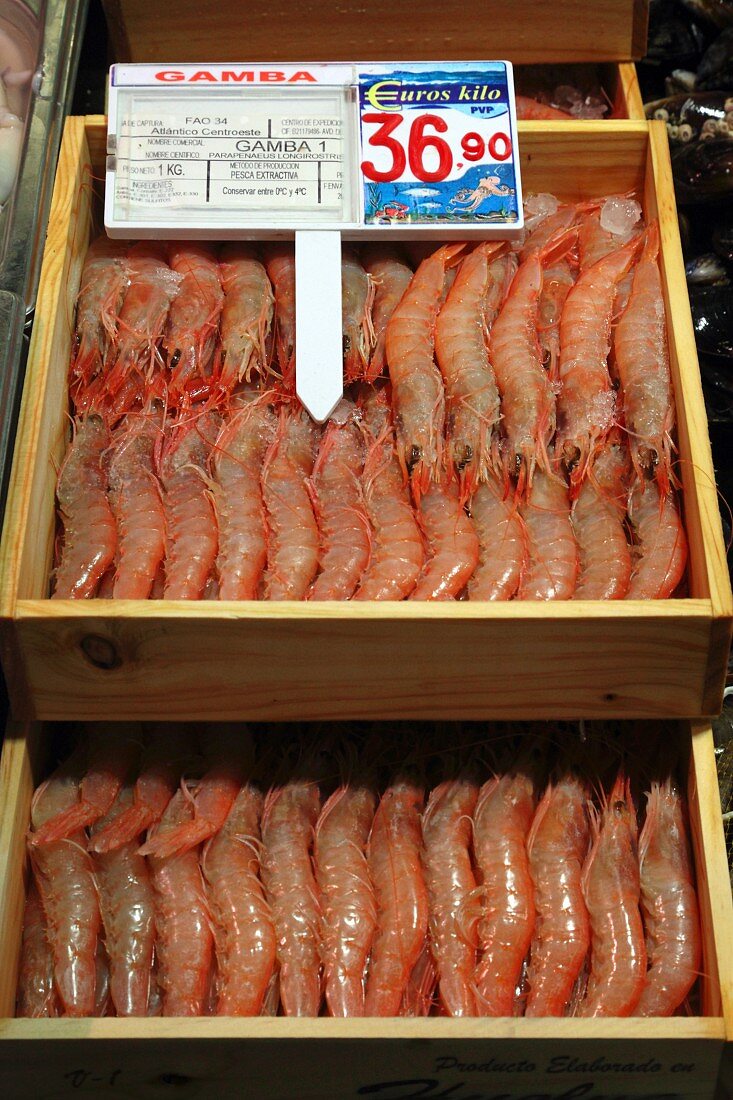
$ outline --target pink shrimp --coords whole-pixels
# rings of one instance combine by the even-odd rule
[[[477,1008],[473,988],[473,980],[478,944],[477,921],[469,919],[466,910],[466,900],[475,892],[476,884],[471,862],[472,819],[479,792],[479,785],[467,774],[440,784],[432,790],[422,820],[423,849],[422,857],[429,902],[430,942],[437,972],[441,1003],[450,1016],[477,1016]]]
[[[474,812],[474,847],[479,896],[482,902],[482,911],[478,926],[480,959],[473,975],[478,1014],[482,1016],[512,1016],[515,1012],[516,991],[533,934],[535,919],[534,892],[526,846],[536,804],[534,781],[521,763],[500,777],[491,778],[482,786]]]
[[[427,891],[420,859],[421,839],[420,815],[423,808],[424,796],[422,788],[409,778],[396,778],[382,796],[374,818],[367,848],[367,859],[376,897],[378,922],[373,944],[367,980],[364,1012],[366,1016],[397,1016],[412,972],[426,942],[428,917]]]
[[[394,436],[385,392],[373,390],[363,407],[367,447],[362,479],[364,505],[372,530],[371,552],[368,564],[354,597],[358,600],[400,600],[408,596],[415,586],[424,562],[424,550],[421,532],[413,511],[398,459],[394,449]]]
[[[101,924],[97,892],[90,858],[85,849],[86,837],[81,829],[63,839],[43,845],[28,844],[31,864],[47,922],[48,937],[53,956],[54,987],[65,1015],[77,1017],[93,1016],[95,1007],[97,942]],[[83,773],[82,754],[77,751],[36,790],[31,809],[32,831],[38,830],[49,820],[78,804],[80,778]]]
[[[261,485],[261,469],[265,454],[274,437],[277,421],[271,405],[264,399],[248,401],[242,408],[235,407],[221,429],[212,452],[212,471],[214,479],[214,501],[219,533],[219,547],[216,565],[219,582],[219,598],[225,600],[255,599],[266,562],[267,536]]]
[[[553,238],[522,261],[512,281],[507,295],[492,328],[489,353],[501,398],[502,423],[505,436],[505,475],[518,474],[517,492],[521,495],[531,485],[535,467],[546,471],[550,468],[547,449],[555,430],[555,397],[549,377],[543,366],[542,353],[537,334],[539,300],[543,285],[543,265],[560,258],[572,245],[575,231],[571,229],[558,238]]]
[[[363,255],[364,268],[374,280],[375,292],[372,314],[375,342],[366,376],[367,381],[373,381],[384,373],[386,366],[385,343],[387,326],[413,276],[413,271],[399,256],[397,252],[389,247],[376,245],[365,248]]]
[[[670,1016],[682,1005],[698,975],[701,956],[700,921],[688,835],[684,798],[669,776],[663,783],[653,782],[647,797],[647,811],[639,842],[641,905],[645,928],[649,968],[645,976],[644,988],[631,1015],[661,1017]]]
[[[655,475],[661,494],[665,495],[674,479],[671,472],[672,450],[671,433],[674,427],[675,411],[670,372],[664,304],[658,263],[659,227],[655,221],[646,231],[643,252],[635,269],[629,301],[617,325],[614,342],[615,360],[621,386],[621,399],[633,462],[639,476],[644,472]]]
[[[430,486],[420,499],[418,518],[425,535],[428,547],[428,557],[417,585],[409,597],[414,600],[446,600],[456,598],[465,587],[476,569],[479,559],[479,540],[472,522],[465,512],[456,486],[453,482],[442,485],[436,483]]]
[[[371,531],[363,500],[361,478],[364,462],[364,446],[362,434],[352,418],[345,421],[331,419],[322,437],[311,481],[315,511],[319,529],[319,572],[306,595],[312,600],[348,599],[353,595],[369,562]]]
[[[324,967],[325,995],[330,1015],[336,1017],[364,1016],[366,967],[377,923],[374,889],[370,880],[365,851],[376,807],[377,797],[368,784],[353,782],[339,787],[324,804],[315,828],[314,858],[316,879],[320,891],[323,916],[321,953]]]
[[[162,499],[162,490],[155,468],[155,454],[162,437],[162,415],[151,411],[144,414],[128,414],[119,425],[113,437],[109,469],[109,499],[116,519],[118,546],[113,591],[114,598],[133,599],[147,599],[150,595],[157,571],[165,557],[165,518]]]
[[[275,306],[275,344],[279,369],[287,390],[294,393],[295,377],[295,261],[293,244],[274,243],[264,246],[264,261],[266,270],[274,292]]]
[[[437,972],[429,937],[425,942],[411,973],[400,1005],[399,1012],[399,1017],[423,1018],[429,1016],[433,1007],[437,982]]]
[[[53,984],[53,956],[48,937],[45,914],[35,881],[30,878],[24,909],[22,943],[20,956],[16,1013],[18,1017],[35,1018],[57,1017],[58,1006]]]
[[[206,772],[196,784],[191,796],[187,782],[182,781],[183,792],[190,798],[193,815],[185,818],[177,825],[169,824],[167,828],[159,830],[139,849],[141,855],[163,857],[185,853],[217,833],[223,825],[244,780],[246,762],[250,748],[241,726],[212,726],[207,732],[205,746]]]
[[[195,848],[169,857],[149,857],[148,862],[154,894],[158,982],[163,995],[163,1016],[202,1016],[209,993],[213,956],[213,940],[211,917],[205,894],[198,852]],[[190,798],[180,789],[170,801],[158,825],[154,828],[151,838],[163,837],[168,830],[177,830],[191,822],[193,814]]]
[[[117,544],[115,520],[107,498],[107,481],[109,433],[104,421],[98,415],[91,414],[74,422],[73,438],[64,460],[57,483],[57,499],[64,530],[60,561],[56,567],[53,599],[76,599],[93,597],[104,574],[114,561]]]
[[[448,467],[460,475],[463,496],[469,495],[488,475],[492,463],[492,452],[497,450],[496,434],[500,415],[498,388],[488,352],[488,336],[503,299],[511,266],[509,262],[496,263],[496,253],[504,247],[504,242],[484,242],[462,261],[454,283],[437,317],[435,325],[435,354],[446,387]]]
[[[170,242],[168,254],[171,269],[181,277],[179,292],[171,304],[163,344],[168,356],[168,368],[170,372],[169,393],[173,399],[180,399],[186,392],[187,386],[210,377],[216,345],[219,322],[224,300],[219,266],[213,249],[208,245],[197,242]]]
[[[558,205],[553,213],[544,215],[534,220],[531,228],[519,252],[520,261],[522,262],[540,253],[550,241],[561,237],[565,232],[576,224],[581,213],[587,208],[589,204]]]
[[[92,242],[85,257],[77,303],[76,322],[77,347],[71,365],[72,390],[85,389],[96,375],[102,371],[117,334],[117,317],[128,284],[127,245],[118,241],[113,241],[102,235]]]
[[[637,236],[636,231],[621,234],[602,228],[600,211],[596,210],[589,213],[581,222],[578,240],[580,270],[584,271],[591,267],[602,258],[627,243],[631,239],[632,235]]]
[[[180,289],[181,277],[172,271],[166,261],[165,246],[160,243],[149,241],[133,245],[128,253],[130,283],[119,314],[118,325],[117,354],[106,378],[106,391],[116,400],[115,409],[125,411],[140,392],[137,388],[127,390],[124,384],[128,381],[140,388],[145,380],[150,385],[162,366],[158,345],[162,337],[171,304]],[[125,409],[120,408],[120,395],[123,391],[126,395],[124,402]]]
[[[515,95],[517,120],[537,120],[566,121],[574,117],[569,113],[524,95]]]
[[[591,966],[587,989],[578,1013],[581,1017],[627,1017],[638,1004],[645,982],[646,954],[640,908],[640,876],[637,846],[638,828],[628,780],[620,773],[601,813],[593,816],[594,842],[583,871],[583,888],[591,924]]]
[[[573,599],[623,599],[628,588],[631,571],[631,550],[628,543],[624,523],[627,479],[630,469],[627,450],[616,435],[610,437],[598,452],[588,476],[583,482],[573,507],[571,518],[578,546],[579,564],[578,580]]]
[[[371,317],[372,304],[374,300],[375,284],[351,249],[343,248],[342,253],[341,269],[344,376],[346,382],[352,382],[366,377],[372,349],[376,341]]]
[[[215,923],[218,996],[217,1014],[229,1016],[255,1016],[260,1014],[274,970],[276,955],[276,936],[271,913],[259,878],[260,852],[260,819],[263,801],[262,793],[250,782],[245,782],[237,796],[221,829],[204,847],[201,863],[208,887],[208,896]]]
[[[85,771],[79,785],[78,800],[61,811],[46,818],[43,823],[37,826],[29,838],[30,844],[35,846],[53,843],[78,832],[93,824],[108,811],[113,804],[122,785],[137,761],[139,750],[135,740],[136,727],[120,729],[116,722],[108,726],[101,724],[90,729],[87,740],[87,758]]]
[[[269,600],[303,599],[317,570],[319,545],[318,528],[306,481],[312,472],[317,438],[317,428],[305,410],[285,407],[280,411],[280,421],[274,440],[265,457],[262,472],[262,487],[268,527],[267,564],[264,579],[264,596]]]
[[[221,346],[223,359],[219,380],[220,387],[229,393],[241,380],[249,381],[255,372],[263,376],[268,373],[266,343],[272,322],[274,307],[274,295],[265,268],[257,258],[252,246],[244,243],[236,242],[223,246],[220,258],[221,276],[224,293],[224,300],[221,318]]]
[[[405,469],[410,472],[416,496],[426,491],[431,481],[439,477],[442,460],[445,396],[441,375],[433,361],[435,319],[439,311],[447,266],[455,264],[457,255],[465,247],[461,242],[441,247],[421,263],[393,313],[386,330],[385,348],[392,389],[393,409],[398,438],[400,459]]]
[[[295,778],[270,791],[266,799],[262,820],[261,874],[267,900],[271,908],[276,935],[281,1005],[286,1016],[318,1017],[321,1001],[321,969],[319,956],[321,913],[311,856],[314,830],[320,811],[320,796],[316,782]]]
[[[99,897],[109,968],[110,995],[117,1017],[147,1016],[155,936],[153,894],[147,863],[137,852],[138,842],[134,839],[106,853],[97,853],[92,856]],[[92,838],[109,825],[133,803],[134,794],[132,784],[122,787],[111,810],[92,827]]]
[[[527,552],[527,535],[516,502],[505,498],[501,487],[494,476],[490,476],[477,490],[471,499],[469,507],[479,545],[478,565],[468,583],[468,598],[472,600],[509,600],[516,593],[525,564]]]
[[[671,597],[684,576],[687,560],[687,542],[675,494],[672,490],[663,498],[656,482],[638,481],[632,489],[628,512],[635,540],[631,578],[626,595],[626,599],[665,599]]]
[[[615,289],[620,279],[628,272],[638,252],[639,240],[632,240],[625,246],[601,258],[596,264],[582,272],[566,298],[560,322],[560,354],[558,376],[561,387],[557,403],[557,422],[556,457],[572,470],[572,485],[578,486],[592,457],[612,425],[615,411],[615,399],[607,364],[610,347],[610,335]]]
[[[135,783],[132,804],[102,826],[98,826],[88,846],[91,852],[104,853],[135,840],[145,830],[158,823],[176,791],[184,765],[193,753],[192,739],[186,726],[164,724],[156,729],[150,741],[143,751],[140,773]]]
[[[218,542],[216,518],[205,479],[210,453],[220,427],[220,418],[216,412],[204,412],[179,419],[171,424],[161,464],[161,479],[164,491],[164,506],[166,522],[165,599],[198,599],[202,597],[208,578],[215,564]]]
[[[557,381],[560,346],[560,321],[565,301],[575,281],[574,267],[568,259],[563,259],[549,267],[544,272],[542,289],[539,300],[538,311],[539,342],[543,350],[550,378],[553,382]]]
[[[589,796],[588,784],[568,769],[548,785],[535,813],[528,840],[529,865],[535,894],[536,922],[531,946],[528,973],[529,992],[524,1015],[531,1017],[566,1015],[590,947],[590,924],[582,888],[582,872],[590,842],[590,825],[586,808]]]
[[[570,516],[570,502],[565,484],[556,477],[537,471],[527,501],[520,505],[520,514],[524,522],[528,541],[528,553],[526,567],[519,587],[518,598],[530,600],[563,600],[572,598],[576,585],[579,565],[578,548]]]

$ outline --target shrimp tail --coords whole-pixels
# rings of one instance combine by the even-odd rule
[[[85,801],[81,801],[47,821],[30,835],[30,843],[35,846],[39,846],[52,843],[67,838],[73,833],[85,828],[96,820],[99,815],[99,811],[96,807]]]
[[[153,856],[164,859],[176,855],[181,855],[193,848],[212,835],[212,825],[204,816],[199,816],[190,821],[184,822],[149,839],[138,849],[138,854],[144,856]]]
[[[130,806],[99,831],[89,842],[89,851],[97,853],[103,853],[115,850],[125,844],[135,840],[145,831],[151,823],[152,817],[150,809],[142,803],[137,803]]]

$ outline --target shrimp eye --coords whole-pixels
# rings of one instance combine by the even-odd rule
[[[620,814],[626,811],[627,807],[625,802],[620,800],[615,802],[613,808],[615,813]]]
[[[348,334],[344,334],[343,339],[343,354],[347,356],[351,348],[351,339]]]
[[[421,450],[417,445],[413,445],[411,449],[409,463],[411,469],[421,458]]]
[[[178,348],[170,358],[169,363],[169,369],[173,369],[177,366],[180,361],[181,357],[181,352]]]

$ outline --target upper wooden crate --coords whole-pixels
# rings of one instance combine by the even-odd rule
[[[552,191],[569,200],[633,190],[640,194],[647,217],[661,221],[661,263],[678,422],[679,464],[689,549],[689,598],[661,601],[534,603],[327,603],[68,601],[47,599],[55,533],[54,483],[69,435],[66,378],[72,342],[74,305],[91,228],[92,197],[101,190],[106,128],[102,118],[68,119],[55,191],[24,392],[0,558],[0,607],[3,659],[15,715],[46,718],[285,719],[464,717],[540,718],[701,716],[720,710],[733,613],[708,434],[682,260],[665,127],[632,122],[520,124],[520,152],[525,191]]]
[[[167,18],[151,0],[102,0],[117,61],[154,62],[334,60],[358,58],[365,60],[475,59],[483,56],[520,63],[636,60],[645,55],[649,0],[516,0],[489,0],[480,6],[452,4],[439,0],[373,0],[369,3],[353,3],[348,0],[328,4],[321,0],[253,0],[237,7],[215,0],[178,0],[174,14]]]
[[[26,879],[26,837],[33,791],[55,762],[52,726],[9,724],[0,763],[0,923],[0,1072],[5,1095],[15,1100],[55,1100],[85,1095],[133,1100],[155,1100],[167,1096],[199,1098],[233,1095],[268,1100],[343,1100],[372,1097],[382,1100],[505,1100],[713,1100],[724,1041],[733,1034],[733,918],[719,805],[712,731],[700,723],[684,730],[690,750],[687,788],[691,837],[701,920],[702,960],[694,1015],[682,1014],[669,1019],[397,1018],[393,1019],[206,1018],[13,1019]]]

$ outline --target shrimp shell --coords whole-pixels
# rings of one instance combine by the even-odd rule
[[[82,829],[65,838],[43,845],[28,844],[34,878],[42,901],[53,958],[54,986],[65,1016],[94,1016],[97,979],[96,952],[101,923],[97,892],[90,858],[85,849],[86,837]],[[36,791],[31,808],[32,831],[40,829],[46,821],[71,808],[78,802],[82,755],[77,751]]]
[[[274,437],[277,421],[270,405],[262,401],[252,401],[234,412],[224,424],[212,451],[212,471],[214,478],[214,498],[219,534],[219,546],[216,566],[219,582],[219,598],[225,600],[255,599],[267,557],[267,533],[261,485],[261,469],[266,452]]]
[[[595,838],[583,872],[583,888],[591,924],[591,966],[586,993],[578,1013],[582,1017],[628,1016],[639,1001],[645,982],[646,954],[640,908],[640,877],[637,845],[638,829],[628,781],[620,774],[601,813],[593,818]]]
[[[530,1017],[566,1015],[590,946],[590,924],[582,888],[582,873],[590,842],[590,825],[586,809],[589,794],[587,782],[568,772],[549,784],[537,808],[528,839],[529,864],[535,893],[536,918],[530,953],[528,976],[529,992],[524,1015]]]
[[[479,785],[467,775],[442,783],[431,792],[422,820],[423,848],[422,857],[429,902],[430,943],[437,973],[441,1004],[450,1016],[474,1016],[478,1014],[472,982],[478,946],[477,919],[470,919],[466,911],[466,901],[475,892],[476,884],[471,862],[472,819],[479,792]]]
[[[71,365],[72,388],[88,386],[94,376],[101,372],[117,336],[117,318],[129,280],[126,259],[128,246],[118,241],[113,241],[102,235],[92,242],[85,257],[77,303],[76,320],[77,349]]]
[[[55,570],[55,584],[52,599],[92,598],[104,574],[114,561],[117,544],[116,524],[107,496],[107,480],[109,433],[104,421],[98,415],[90,414],[84,418],[75,420],[72,440],[59,475],[56,492],[64,533],[60,560]]]
[[[109,964],[110,995],[117,1017],[147,1016],[155,936],[153,893],[147,863],[137,852],[138,842],[134,839],[105,854],[98,853],[92,856],[94,866]],[[92,836],[111,823],[133,803],[133,786],[125,786],[120,791],[111,811],[92,828]]]
[[[377,923],[376,902],[367,864],[365,850],[376,808],[377,796],[370,787],[357,782],[340,786],[324,804],[315,829],[314,861],[316,878],[320,892],[323,916],[321,953],[324,967],[325,995],[330,1015],[334,1017],[359,1017],[364,1015],[366,967]]]
[[[533,480],[527,501],[520,505],[520,514],[524,522],[528,541],[528,556],[518,593],[518,599],[539,600],[569,600],[575,591],[579,562],[577,545],[570,517],[570,502],[565,484],[553,476],[537,471]]]
[[[168,255],[171,269],[181,277],[179,292],[171,304],[163,344],[168,354],[168,367],[170,374],[169,392],[174,397],[184,396],[188,386],[196,380],[204,380],[210,376],[217,340],[219,323],[224,299],[219,265],[212,247],[198,242],[171,242]]]
[[[272,917],[259,876],[260,854],[260,818],[263,801],[262,793],[251,783],[245,782],[236,798],[220,831],[207,843],[202,856],[202,869],[208,885],[208,895],[215,922],[216,953],[218,964],[218,1015],[255,1016],[260,1014],[274,970],[276,955],[276,937]]]
[[[479,540],[473,525],[463,508],[457,488],[453,482],[444,485],[432,484],[420,498],[418,520],[424,532],[428,547],[428,556],[418,583],[409,597],[413,600],[447,600],[456,598],[462,591],[475,571],[479,558]]]
[[[534,893],[526,846],[536,804],[533,780],[519,768],[488,780],[481,789],[473,816],[475,858],[482,910],[478,926],[478,937],[481,957],[474,973],[475,995],[479,1016],[514,1016],[516,992],[523,966],[532,938],[535,920]]]
[[[317,435],[317,428],[304,409],[293,410],[284,406],[281,411],[278,429],[264,460],[262,472],[262,487],[268,528],[267,563],[264,579],[264,597],[271,600],[303,599],[315,575],[318,565],[319,538],[317,524],[306,480],[312,474]]]
[[[274,294],[264,266],[256,257],[252,246],[238,241],[223,246],[220,258],[221,279],[224,292],[224,301],[221,316],[221,346],[223,359],[219,380],[220,387],[230,393],[238,382],[250,380],[254,371],[263,376],[268,373],[266,346],[274,311]]]
[[[373,944],[367,980],[364,1015],[369,1016],[397,1016],[412,972],[426,941],[428,918],[427,891],[420,859],[421,839],[420,815],[424,799],[423,790],[409,780],[398,779],[392,782],[381,798],[373,822],[367,849],[367,859],[377,902],[378,924]]]
[[[315,1017],[319,1014],[322,993],[320,954],[321,911],[311,858],[314,830],[320,811],[320,795],[315,782],[296,779],[270,791],[266,799],[262,822],[261,874],[276,931],[281,1005],[286,1016]]]
[[[364,409],[367,450],[362,479],[364,505],[372,530],[370,559],[354,598],[358,600],[400,600],[408,596],[415,586],[424,562],[424,550],[421,532],[415,517],[394,446],[394,433],[390,424],[389,411],[384,392],[374,391],[366,401]]]
[[[162,992],[164,1016],[198,1016],[203,1014],[209,993],[213,955],[212,923],[196,848],[182,853],[167,857],[149,857],[148,862],[154,894],[158,983]],[[192,820],[193,811],[187,796],[180,789],[172,798],[152,836],[163,836],[168,829],[176,829]]]
[[[218,533],[215,513],[207,487],[205,472],[213,444],[220,428],[220,418],[215,412],[203,412],[171,424],[166,450],[161,463],[161,479],[164,491],[164,505],[166,521],[165,599],[200,599],[215,563],[218,544]]]
[[[385,348],[392,389],[393,408],[402,465],[411,473],[417,495],[427,490],[430,481],[439,478],[442,461],[445,397],[442,378],[433,361],[435,321],[441,302],[447,267],[465,245],[460,244],[444,245],[421,263],[393,313],[386,330]]]
[[[285,387],[288,392],[294,392],[295,384],[295,353],[296,341],[295,318],[295,258],[293,244],[275,243],[264,246],[264,264],[274,292],[275,342],[278,363]]]
[[[627,592],[631,573],[631,549],[628,543],[624,524],[626,483],[630,467],[626,448],[618,442],[607,441],[602,450],[598,452],[589,475],[583,482],[573,506],[571,518],[578,546],[579,568],[577,585],[573,594],[573,599],[623,599]]]
[[[162,415],[146,414],[127,414],[114,435],[109,463],[109,498],[117,525],[118,544],[113,593],[114,598],[146,599],[150,596],[157,571],[165,557],[165,516],[162,499],[162,490],[155,467],[155,454],[162,437]]]
[[[674,427],[675,411],[670,372],[665,313],[660,274],[657,260],[659,245],[659,225],[655,222],[647,229],[643,252],[634,272],[630,297],[616,328],[614,344],[616,366],[621,386],[621,399],[633,463],[638,475],[654,472],[662,496],[667,493],[673,478],[671,472],[671,433]]]
[[[629,517],[635,537],[634,558],[629,587],[626,593],[626,599],[665,599],[671,597],[683,578],[687,561],[687,542],[674,490],[662,497],[656,482],[637,481],[632,490],[629,503]]]
[[[450,469],[459,473],[463,494],[467,495],[488,476],[500,413],[499,393],[487,346],[489,333],[502,301],[511,265],[507,260],[502,264],[492,261],[497,251],[504,247],[503,242],[484,242],[463,260],[457,271],[456,278],[438,315],[435,326],[435,349],[437,361],[445,384],[447,411],[447,440]]]
[[[371,312],[375,291],[374,283],[352,250],[345,248],[342,252],[341,268],[344,377],[347,383],[366,377],[372,348],[376,342],[371,316]]]
[[[500,485],[491,475],[477,490],[471,499],[469,509],[478,538],[479,546],[478,565],[468,583],[468,599],[473,600],[507,600],[513,597],[518,589],[527,554],[527,536],[524,524],[515,501],[505,498]]]
[[[48,1018],[58,1016],[58,1005],[53,983],[53,956],[47,933],[46,921],[40,896],[35,881],[30,878],[23,916],[23,931],[19,970],[16,1014],[20,1017],[31,1018]]]
[[[307,593],[307,598],[313,600],[348,599],[353,595],[368,564],[370,552],[371,531],[362,496],[361,479],[364,462],[364,445],[362,435],[357,425],[352,420],[342,424],[331,420],[322,438],[311,481],[315,512],[319,529],[319,573]]]
[[[385,344],[387,326],[413,276],[413,271],[399,256],[396,251],[386,246],[366,246],[363,252],[364,267],[374,282],[375,292],[372,310],[372,320],[375,342],[366,376],[366,381],[373,381],[385,372],[386,364]]]
[[[649,967],[641,996],[631,1015],[663,1017],[672,1015],[683,1003],[698,975],[701,958],[701,944],[699,914],[687,828],[684,798],[669,777],[662,783],[654,781],[647,797],[647,813],[639,844],[640,860],[641,907],[644,920]]]

